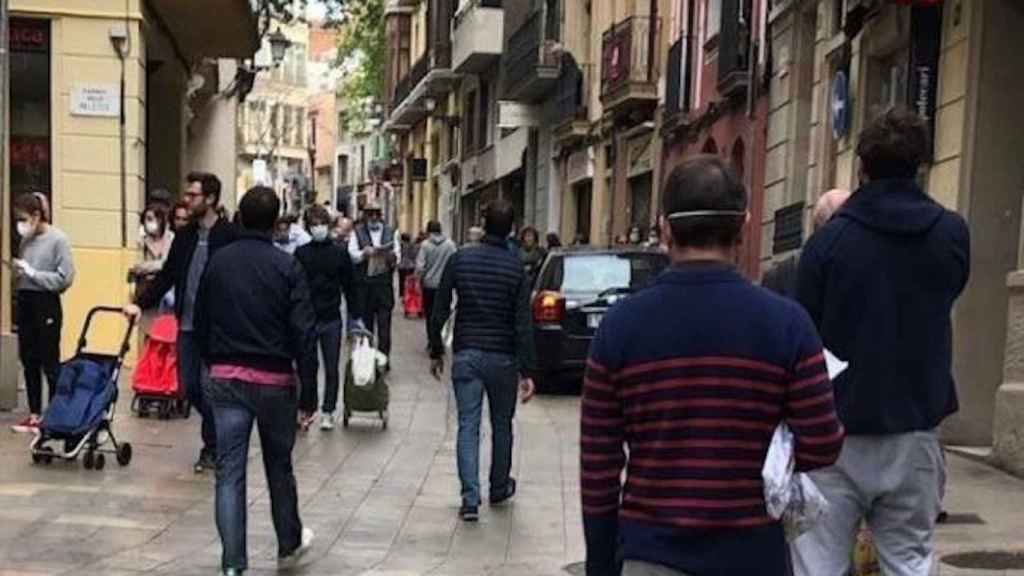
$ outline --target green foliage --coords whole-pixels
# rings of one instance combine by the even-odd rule
[[[343,129],[355,131],[364,130],[374,101],[383,94],[383,84],[386,61],[385,22],[384,13],[386,0],[348,0],[342,13],[337,65],[346,70],[337,92],[345,111],[344,118],[347,124]]]

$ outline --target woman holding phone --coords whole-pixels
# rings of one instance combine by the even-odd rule
[[[20,238],[19,257],[10,263],[16,277],[16,321],[18,332],[20,358],[24,371],[30,414],[12,428],[17,432],[33,432],[39,427],[42,411],[42,375],[47,375],[49,398],[53,396],[60,373],[60,346],[63,315],[60,297],[72,284],[75,273],[68,237],[61,231],[49,224],[50,216],[49,204],[45,196],[39,193],[22,194],[15,200],[14,209],[17,231]]]

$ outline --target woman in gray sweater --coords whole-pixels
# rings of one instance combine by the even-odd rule
[[[32,432],[38,427],[42,410],[42,376],[45,372],[51,399],[55,390],[60,371],[60,346],[63,315],[60,297],[72,284],[75,272],[68,238],[64,233],[49,224],[49,205],[44,195],[36,193],[21,195],[16,199],[14,209],[17,231],[20,238],[19,257],[10,263],[16,276],[16,322],[18,329],[19,351],[25,379],[30,412],[29,416],[13,427],[16,432]]]

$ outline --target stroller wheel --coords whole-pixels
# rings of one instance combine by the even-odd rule
[[[104,469],[105,465],[105,457],[103,453],[99,453],[95,455],[95,470],[99,471]]]
[[[96,462],[96,457],[95,453],[91,450],[87,450],[83,457],[83,465],[85,469],[90,470],[94,469]]]
[[[120,466],[127,466],[131,462],[132,456],[132,447],[130,443],[125,442],[119,446],[116,457],[117,461]]]

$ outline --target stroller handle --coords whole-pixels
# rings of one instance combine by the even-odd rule
[[[89,330],[92,324],[94,317],[100,314],[116,315],[120,317],[125,316],[121,308],[109,306],[97,306],[90,309],[87,315],[80,335],[78,341],[78,345],[76,355],[81,353],[87,348]],[[127,320],[127,327],[118,354],[118,358],[123,360],[130,349],[130,339],[135,327],[136,319],[130,316]]]

